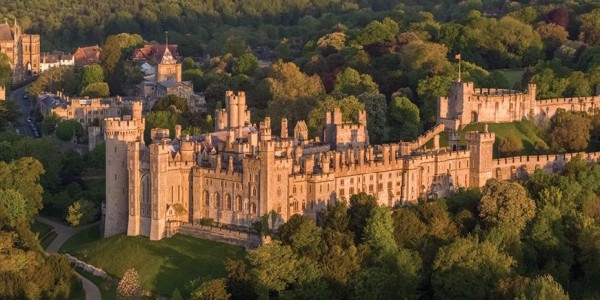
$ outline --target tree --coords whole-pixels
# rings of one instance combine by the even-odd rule
[[[296,273],[298,265],[298,259],[292,250],[290,246],[283,245],[278,241],[274,241],[270,243],[262,246],[248,254],[247,258],[252,268],[251,273],[261,294],[271,291],[283,292],[289,285],[295,282],[296,278]]]
[[[359,74],[358,71],[348,67],[338,74],[336,78],[335,86],[334,91],[344,94],[357,96],[364,93],[372,93],[376,94],[379,93],[378,86],[373,80],[370,75],[366,74]]]
[[[392,40],[395,35],[399,32],[399,27],[398,23],[393,20],[389,18],[385,18],[384,20],[380,21],[375,20],[370,22],[357,36],[355,40],[357,44],[364,46],[375,43],[379,43]]]
[[[43,206],[42,201],[42,194],[44,190],[40,184],[40,178],[44,173],[44,169],[39,161],[31,157],[25,157],[9,162],[11,163],[0,162],[0,190],[5,190],[4,195],[11,204],[6,207],[14,207],[14,213],[15,220],[21,220],[20,213],[16,213],[21,211],[18,196],[11,192],[5,191],[12,190],[20,194],[26,203],[26,216],[25,220],[29,221],[33,220],[33,218]],[[7,213],[13,214],[9,210]]]
[[[327,55],[341,50],[345,45],[347,39],[347,35],[342,32],[333,32],[319,38],[317,42],[317,47],[322,51],[323,55]]]
[[[224,278],[220,278],[204,282],[201,286],[194,290],[191,294],[191,299],[196,300],[226,300],[231,298],[231,294],[229,294],[226,288],[226,281]]]
[[[13,227],[22,222],[29,221],[29,216],[28,209],[26,206],[26,202],[22,195],[18,192],[12,189],[0,189],[0,210],[4,212],[0,214],[3,215],[6,219],[8,225]],[[0,227],[4,221],[3,219],[0,223]]]
[[[564,300],[568,300],[569,298],[568,294],[564,291],[561,285],[555,281],[551,275],[546,275],[542,276],[539,276],[532,280],[528,282],[523,293],[521,295],[520,299],[547,299]]]
[[[10,60],[6,54],[4,53],[0,53],[0,84],[6,88],[8,92],[12,82],[12,73]]]
[[[418,137],[421,131],[421,125],[418,107],[407,98],[403,97],[394,96],[389,106],[389,115],[388,122],[393,129],[391,131],[391,138],[397,140],[412,140]]]
[[[90,222],[96,220],[99,211],[95,204],[88,200],[80,200],[73,203],[68,209],[68,214],[66,218],[67,222],[72,226],[75,227],[83,225],[84,226]]]
[[[275,129],[278,129],[277,121],[283,117],[287,117],[289,122],[292,124],[299,120],[305,119],[309,112],[314,106],[318,98],[325,93],[323,86],[318,75],[308,76],[303,74],[295,64],[291,63],[285,63],[281,61],[277,61],[271,67],[271,75],[264,81],[269,85],[272,99],[269,103],[269,112],[272,120],[274,120]]]
[[[173,292],[171,298],[171,300],[184,300],[179,289],[176,288]]]
[[[245,53],[240,56],[235,62],[232,69],[234,75],[239,75],[241,74],[249,76],[253,76],[259,68],[259,62],[255,56],[251,53]]]
[[[546,57],[550,57],[561,45],[565,44],[568,40],[568,32],[562,26],[552,23],[544,24],[538,27],[536,30],[540,36],[545,46],[546,50]]]
[[[11,101],[1,101],[0,104],[0,129],[5,126],[9,125],[9,124],[17,122],[19,117],[21,116],[21,112],[18,106],[15,102]]]
[[[545,68],[540,72],[533,76],[532,80],[537,86],[537,95],[538,99],[542,99],[555,98],[561,97],[566,90],[569,84],[569,80],[566,78],[559,78],[553,70],[549,68]]]
[[[387,208],[376,206],[371,211],[370,217],[367,220],[363,232],[363,241],[374,253],[379,259],[389,259],[398,253],[398,247],[394,239],[393,232],[393,224],[391,215],[391,211]]]
[[[57,124],[56,135],[60,140],[69,141],[75,137],[79,140],[84,137],[84,130],[82,125],[78,121],[74,120],[64,120]]]
[[[152,111],[165,111],[173,108],[175,112],[182,113],[188,112],[188,103],[186,99],[175,95],[169,95],[165,97],[158,100],[152,108]]]
[[[145,131],[144,135],[146,143],[151,143],[150,134],[150,130],[153,128],[162,128],[169,129],[172,138],[174,135],[175,125],[180,124],[180,119],[179,115],[171,110],[164,111],[153,111],[145,115]]]
[[[358,96],[359,101],[363,103],[365,107],[367,115],[367,127],[369,134],[369,141],[373,144],[381,144],[385,138],[385,129],[387,121],[387,105],[385,95],[374,93],[363,93]]]
[[[401,62],[400,67],[405,73],[413,87],[417,86],[418,80],[430,76],[441,75],[450,72],[452,67],[446,57],[448,50],[446,46],[434,43],[419,41],[414,41],[402,47],[400,52]]]
[[[559,150],[574,151],[580,151],[586,149],[590,140],[591,120],[586,114],[585,112],[572,112],[558,109],[554,116],[550,119],[550,134],[552,147]]]
[[[289,245],[296,254],[309,257],[318,257],[321,255],[319,247],[321,240],[321,235],[322,229],[317,226],[315,222],[307,217],[296,214],[294,214],[289,220],[278,229],[278,237],[285,245]]]
[[[355,238],[359,241],[363,239],[363,233],[367,220],[371,215],[372,210],[378,206],[376,197],[362,192],[361,193],[355,194],[350,197],[350,205],[348,210],[348,214],[350,218],[349,222],[349,229],[355,234]]]
[[[135,269],[131,268],[131,269],[126,270],[122,278],[119,282],[117,289],[117,294],[122,297],[130,298],[134,298],[142,296],[142,288],[141,288],[139,275]]]
[[[483,188],[481,200],[479,206],[479,215],[482,220],[488,227],[505,226],[519,232],[525,227],[526,223],[534,217],[536,205],[534,201],[528,198],[526,190],[520,184],[496,179],[490,179]]]
[[[565,92],[565,96],[570,97],[586,97],[592,95],[592,87],[586,76],[583,72],[579,71],[574,71],[569,77],[569,83]]]
[[[61,120],[61,118],[55,113],[57,112],[52,112],[52,113],[44,117],[44,118],[41,124],[42,130],[45,136],[46,135],[53,135],[57,127]]]
[[[325,113],[334,110],[334,108],[339,108],[342,113],[342,119],[347,122],[349,121],[358,122],[357,118],[359,111],[364,110],[364,105],[358,101],[357,97],[351,96],[337,99],[331,96],[327,96],[324,100],[320,101],[309,113],[307,117],[309,131],[313,137],[318,133],[325,123]]]
[[[578,16],[581,23],[579,39],[580,40],[590,45],[595,45],[600,43],[600,8],[592,10],[591,12]]]
[[[104,82],[105,79],[104,72],[101,66],[97,64],[93,64],[83,68],[83,72],[81,77],[80,88],[82,92],[91,84]]]
[[[392,216],[393,220],[393,232],[395,241],[399,248],[419,249],[427,232],[427,225],[420,220],[417,214],[409,207],[401,207],[393,212]]]
[[[87,96],[91,98],[100,98],[107,97],[110,93],[108,84],[105,82],[98,82],[96,83],[92,83],[88,85],[82,90],[81,95],[83,96]]]
[[[74,67],[70,66],[53,67],[39,75],[36,81],[30,86],[28,93],[30,95],[38,95],[44,92],[56,93],[58,90],[69,96],[73,96],[77,94],[81,91],[80,86],[80,81]]]
[[[522,141],[517,137],[513,135],[510,135],[504,138],[501,138],[498,146],[498,150],[502,155],[506,156],[510,156],[515,154],[523,150],[523,146]]]
[[[471,299],[481,299],[490,298],[491,292],[495,284],[499,281],[509,276],[515,263],[514,259],[500,251],[496,245],[487,241],[481,242],[475,237],[470,237],[466,238],[459,238],[447,246],[440,248],[436,256],[432,267],[433,271],[431,280],[435,299],[450,299],[454,298]]]
[[[437,76],[429,77],[419,80],[417,88],[417,94],[420,99],[420,110],[422,113],[424,121],[432,124],[436,121],[437,115],[437,101],[438,97],[443,97],[448,96],[454,77],[447,75],[439,75]]]

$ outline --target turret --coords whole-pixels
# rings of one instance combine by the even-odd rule
[[[142,102],[140,101],[134,101],[131,103],[132,109],[132,118],[135,120],[141,120],[142,118]]]
[[[280,135],[281,139],[287,139],[288,137],[288,123],[287,118],[282,118],[281,121],[281,133]]]
[[[469,166],[470,170],[470,187],[480,187],[484,186],[488,179],[492,178],[493,146],[496,134],[488,132],[487,124],[486,124],[483,132],[468,132],[466,137],[470,154],[470,162]]]

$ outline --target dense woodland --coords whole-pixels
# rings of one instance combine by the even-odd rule
[[[413,139],[435,123],[436,97],[447,95],[451,82],[457,78],[456,53],[462,54],[463,80],[474,81],[478,86],[524,89],[529,82],[538,83],[538,98],[593,96],[600,82],[600,4],[596,1],[387,1],[300,1],[284,0],[178,1],[0,0],[0,15],[9,18],[18,17],[24,30],[41,34],[43,50],[73,50],[79,46],[98,44],[103,48],[100,64],[82,68],[54,68],[41,75],[29,90],[30,95],[59,91],[71,96],[99,97],[128,94],[143,79],[138,67],[130,59],[134,49],[151,40],[163,42],[167,30],[170,42],[179,44],[183,60],[183,77],[207,97],[209,114],[191,114],[184,99],[171,96],[160,100],[146,117],[146,128],[184,126],[185,133],[196,134],[211,130],[213,110],[222,107],[225,90],[246,91],[254,123],[268,114],[277,133],[280,117],[287,117],[293,127],[296,120],[306,120],[312,137],[317,136],[325,110],[341,106],[345,120],[351,120],[359,109],[366,109],[371,143]],[[488,298],[558,299],[575,298],[598,298],[600,215],[600,167],[576,158],[562,174],[550,175],[537,172],[520,182],[490,181],[483,189],[462,190],[446,200],[420,201],[417,205],[389,208],[378,207],[374,198],[361,193],[325,209],[315,221],[297,215],[276,231],[269,227],[269,214],[256,226],[274,237],[274,242],[249,253],[246,260],[227,262],[228,277],[209,281],[201,277],[173,295],[196,299],[218,299],[289,298],[293,299]],[[40,123],[46,138],[34,139],[13,135],[11,125],[19,118],[19,110],[11,101],[0,101],[0,224],[0,298],[70,298],[73,276],[65,261],[56,256],[44,257],[29,224],[38,212],[74,223],[93,221],[104,198],[104,183],[85,180],[86,176],[104,168],[104,146],[84,156],[63,147],[58,140],[86,142],[81,124],[49,116]],[[600,116],[562,111],[542,124],[524,120],[521,125],[540,136],[533,148],[538,153],[580,151],[596,146],[600,130]],[[517,155],[524,149],[522,140],[509,137],[497,141],[497,155]],[[0,58],[0,80],[6,81],[9,76],[5,55]],[[86,218],[72,218],[87,207]],[[505,69],[516,71],[520,75],[513,79]]]

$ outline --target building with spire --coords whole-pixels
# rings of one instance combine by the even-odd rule
[[[14,19],[13,26],[9,25],[8,20],[5,18],[4,23],[0,24],[0,52],[1,52],[7,55],[13,72],[13,83],[19,83],[25,80],[28,76],[40,73],[40,36],[33,34],[24,34],[16,19]]]
[[[171,95],[175,95],[188,100],[188,106],[192,112],[206,112],[206,103],[203,95],[195,93],[193,89],[193,84],[189,81],[182,81],[182,67],[179,54],[177,51],[177,45],[164,44],[164,45],[153,43],[136,50],[134,54],[134,61],[138,62],[144,75],[144,80],[140,85],[139,90],[141,95],[146,98],[150,109],[158,99]]]

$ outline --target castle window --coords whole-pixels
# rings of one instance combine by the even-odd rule
[[[340,185],[344,185],[344,179],[340,179]]]
[[[374,187],[372,183],[370,186],[369,184],[369,192],[372,193],[373,191],[373,189]]]
[[[382,174],[379,174],[378,177],[380,179],[382,179]]]
[[[296,190],[297,192],[296,187],[294,184],[293,189],[293,194],[296,194]]]
[[[354,178],[350,178],[350,184],[353,184],[354,182]]]
[[[354,188],[352,187],[350,187],[349,191],[349,195],[353,195],[354,193]]]
[[[388,189],[391,190],[392,188],[392,182],[388,182]]]
[[[239,196],[237,196],[236,199],[236,211],[241,211],[243,206],[243,202],[241,197]]]
[[[344,196],[344,189],[340,189],[339,191],[339,195],[340,197]]]
[[[210,195],[208,191],[204,191],[204,201],[205,207],[209,207],[210,205]]]
[[[304,200],[302,200],[302,210],[305,211],[306,209],[306,201]]]
[[[215,193],[214,199],[215,197],[215,203],[214,201],[215,206],[214,207],[218,209],[222,208],[221,207],[221,199],[219,193]]]
[[[388,178],[391,178],[392,177],[392,173],[388,173]]]
[[[251,203],[250,206],[250,214],[256,214],[257,210],[256,208],[256,204],[255,203]]]
[[[225,210],[230,210],[232,209],[232,205],[231,196],[228,194],[226,194],[225,197]]]
[[[279,173],[277,176],[277,181],[281,181],[281,176]]]
[[[383,189],[383,183],[379,183],[378,186],[378,191],[382,191]]]
[[[256,187],[252,187],[251,195],[253,196],[257,196],[257,192]]]

